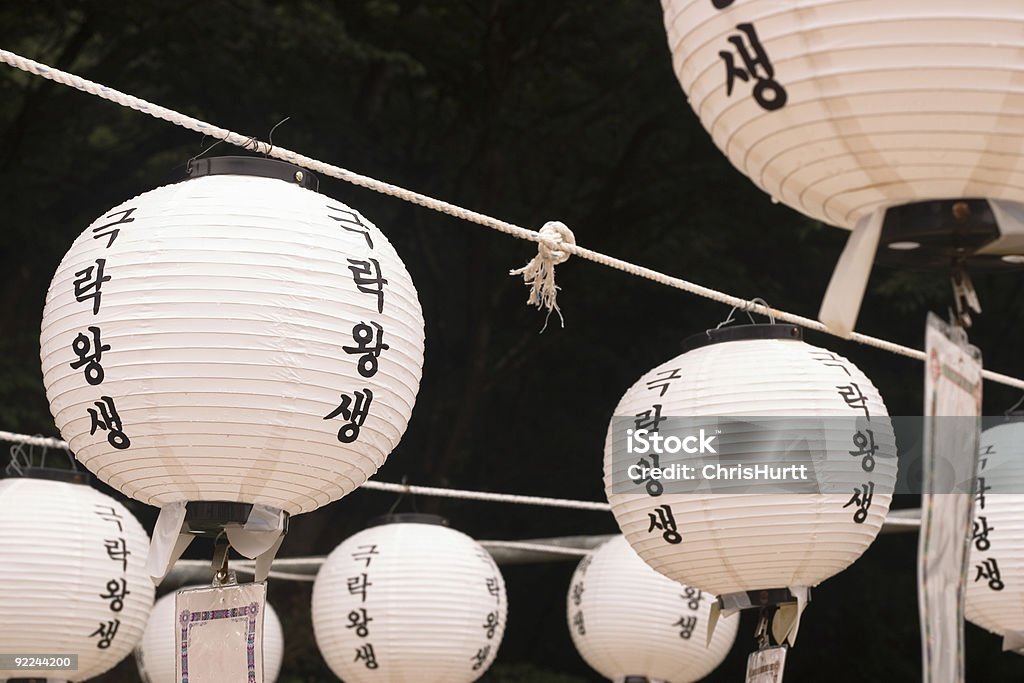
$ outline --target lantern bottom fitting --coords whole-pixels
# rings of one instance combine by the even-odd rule
[[[237,528],[243,528],[248,521],[253,509],[253,504],[230,501],[189,501],[186,505],[185,518],[181,532],[203,537],[216,538],[224,529]],[[289,513],[282,511],[283,519],[283,526],[282,535],[288,532]]]
[[[952,265],[960,264],[972,272],[1018,270],[1024,265],[1024,203],[978,198],[960,198],[910,203],[886,209],[875,260],[878,265],[908,270],[948,272]]]
[[[760,609],[766,607],[775,607],[786,604],[798,603],[798,598],[787,588],[779,588],[736,592],[721,595],[716,599],[721,609],[736,610]],[[811,589],[807,587],[807,604],[811,602]]]

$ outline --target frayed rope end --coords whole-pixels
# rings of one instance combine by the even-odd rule
[[[552,310],[558,315],[564,329],[564,320],[557,303],[557,293],[559,289],[555,281],[555,266],[569,260],[570,254],[559,247],[566,244],[576,246],[575,236],[565,224],[557,221],[549,221],[540,229],[539,233],[542,239],[538,242],[538,254],[524,267],[510,271],[510,275],[522,275],[525,284],[531,288],[528,304],[541,309],[547,309],[547,316],[541,332],[545,330]]]

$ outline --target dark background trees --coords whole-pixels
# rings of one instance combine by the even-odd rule
[[[698,123],[673,75],[658,4],[631,0],[569,0],[557,3],[490,0],[415,0],[213,2],[154,0],[120,3],[43,0],[0,3],[0,46],[262,140],[276,122],[291,117],[273,136],[281,146],[529,227],[562,219],[586,246],[745,297],[761,296],[780,308],[813,315],[846,235],[773,203],[725,160]],[[607,422],[622,392],[646,370],[678,353],[678,341],[725,318],[724,307],[591,264],[571,260],[557,270],[566,325],[538,334],[544,316],[524,305],[527,291],[508,271],[533,257],[535,246],[326,178],[320,191],[356,206],[390,236],[417,284],[428,329],[423,383],[409,430],[378,479],[596,500],[603,498],[600,466]],[[133,195],[179,178],[187,159],[211,144],[193,133],[5,67],[0,72],[0,265],[5,275],[0,291],[0,429],[54,435],[38,364],[38,330],[46,290],[56,265],[76,235],[103,211]],[[818,589],[790,661],[788,681],[916,680],[920,675],[913,536],[885,536],[852,568]],[[489,681],[596,681],[574,651],[563,617],[571,564],[509,567],[510,627]],[[926,310],[944,313],[950,297],[945,276],[879,270],[872,278],[859,329],[920,347]],[[507,539],[616,531],[611,515],[420,499],[418,509],[440,512],[476,538]],[[989,367],[1020,375],[1021,275],[975,277],[985,311],[971,332]],[[395,501],[382,493],[362,492],[295,520],[280,556],[323,554]],[[923,371],[919,363],[810,333],[807,339],[846,354],[872,377],[894,414],[919,414]],[[314,681],[330,677],[311,638],[308,585],[276,581],[270,595],[286,623],[287,651],[282,682]],[[1020,681],[1024,664],[999,652],[999,640],[969,626],[968,674],[973,681]],[[733,655],[709,680],[740,680],[752,625],[745,625]],[[986,411],[1002,412],[1017,396],[1005,387],[986,384]],[[156,511],[131,501],[132,510],[151,528]],[[135,680],[130,662],[103,680]],[[238,153],[223,144],[212,153]]]

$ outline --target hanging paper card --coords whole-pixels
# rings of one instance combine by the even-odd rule
[[[783,672],[787,650],[785,646],[767,648],[754,652],[748,657],[748,660],[745,683],[781,683],[783,679]]]
[[[176,680],[182,683],[263,683],[262,635],[266,593],[265,582],[179,591],[176,598]]]
[[[962,683],[964,676],[964,591],[973,514],[972,499],[976,471],[981,409],[981,357],[978,349],[969,345],[963,329],[951,327],[930,313],[926,331],[926,351],[924,455],[922,489],[922,523],[919,540],[918,577],[924,683]]]

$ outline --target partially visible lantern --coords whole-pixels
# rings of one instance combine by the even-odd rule
[[[470,683],[484,674],[496,657],[505,629],[507,606],[503,577],[490,554],[470,537],[445,526],[446,522],[430,515],[395,515],[348,538],[329,555],[316,578],[312,598],[312,617],[317,644],[330,669],[347,683],[416,681],[420,683]]]
[[[974,522],[966,587],[965,616],[971,622],[1004,638],[1004,649],[1024,652],[1024,423],[1015,421],[985,430],[981,435],[978,476],[979,492],[975,499]]]
[[[147,683],[176,683],[175,674],[175,629],[176,623],[175,602],[175,592],[160,597],[154,605],[140,643],[135,653],[139,671]],[[283,632],[279,618],[271,605],[266,602],[263,614],[263,674],[265,683],[274,683],[280,671],[284,649]]]
[[[879,532],[888,509],[896,473],[895,442],[885,405],[869,379],[846,358],[801,341],[799,328],[787,325],[750,325],[711,330],[686,341],[687,352],[651,370],[628,390],[616,409],[605,447],[605,489],[618,525],[634,550],[653,568],[679,582],[719,595],[758,590],[812,587],[846,568],[866,550]],[[659,466],[649,455],[628,454],[626,429],[666,430],[666,419],[707,426],[708,454],[698,452],[696,433],[688,450],[659,463],[664,468],[693,467],[694,481],[673,481],[642,476],[641,464]],[[768,474],[748,478],[743,467],[794,466],[803,461],[807,478],[799,481],[796,469],[777,484]]]
[[[1024,146],[1024,101],[1015,64],[1024,45],[1024,5],[1003,0],[978,0],[967,5],[957,0],[794,0],[781,4],[775,0],[661,0],[674,69],[692,107],[718,147],[734,165],[774,199],[825,223],[862,233],[849,245],[828,293],[837,300],[847,297],[854,320],[879,239],[886,248],[878,253],[902,265],[946,268],[957,259],[973,267],[1019,267],[1024,253],[1024,157],[1016,152]],[[852,328],[853,320],[836,309],[837,323]]]
[[[654,571],[639,558],[622,536],[616,536],[581,561],[573,575],[567,599],[568,621],[573,641],[582,658],[604,677],[616,681],[635,679],[690,683],[704,678],[724,660],[735,640],[740,617],[734,615],[719,620],[709,641],[707,637],[711,607],[716,597],[698,589],[682,585]]]
[[[77,654],[77,669],[46,671],[52,680],[84,681],[104,673],[125,658],[140,639],[153,603],[154,586],[145,571],[148,536],[134,516],[116,500],[86,485],[83,474],[44,469],[27,469],[26,476],[0,480],[0,615],[0,654]],[[26,677],[26,669],[0,670],[0,679]]]
[[[311,511],[347,494],[375,472],[399,441],[410,418],[421,374],[424,336],[422,314],[411,278],[386,236],[352,208],[315,192],[315,177],[298,167],[268,159],[226,157],[192,161],[191,179],[146,192],[106,212],[78,237],[57,269],[47,295],[41,334],[42,372],[53,416],[77,458],[101,479],[131,497],[158,506],[196,501],[220,503],[228,518],[243,524],[254,504],[291,514]]]

